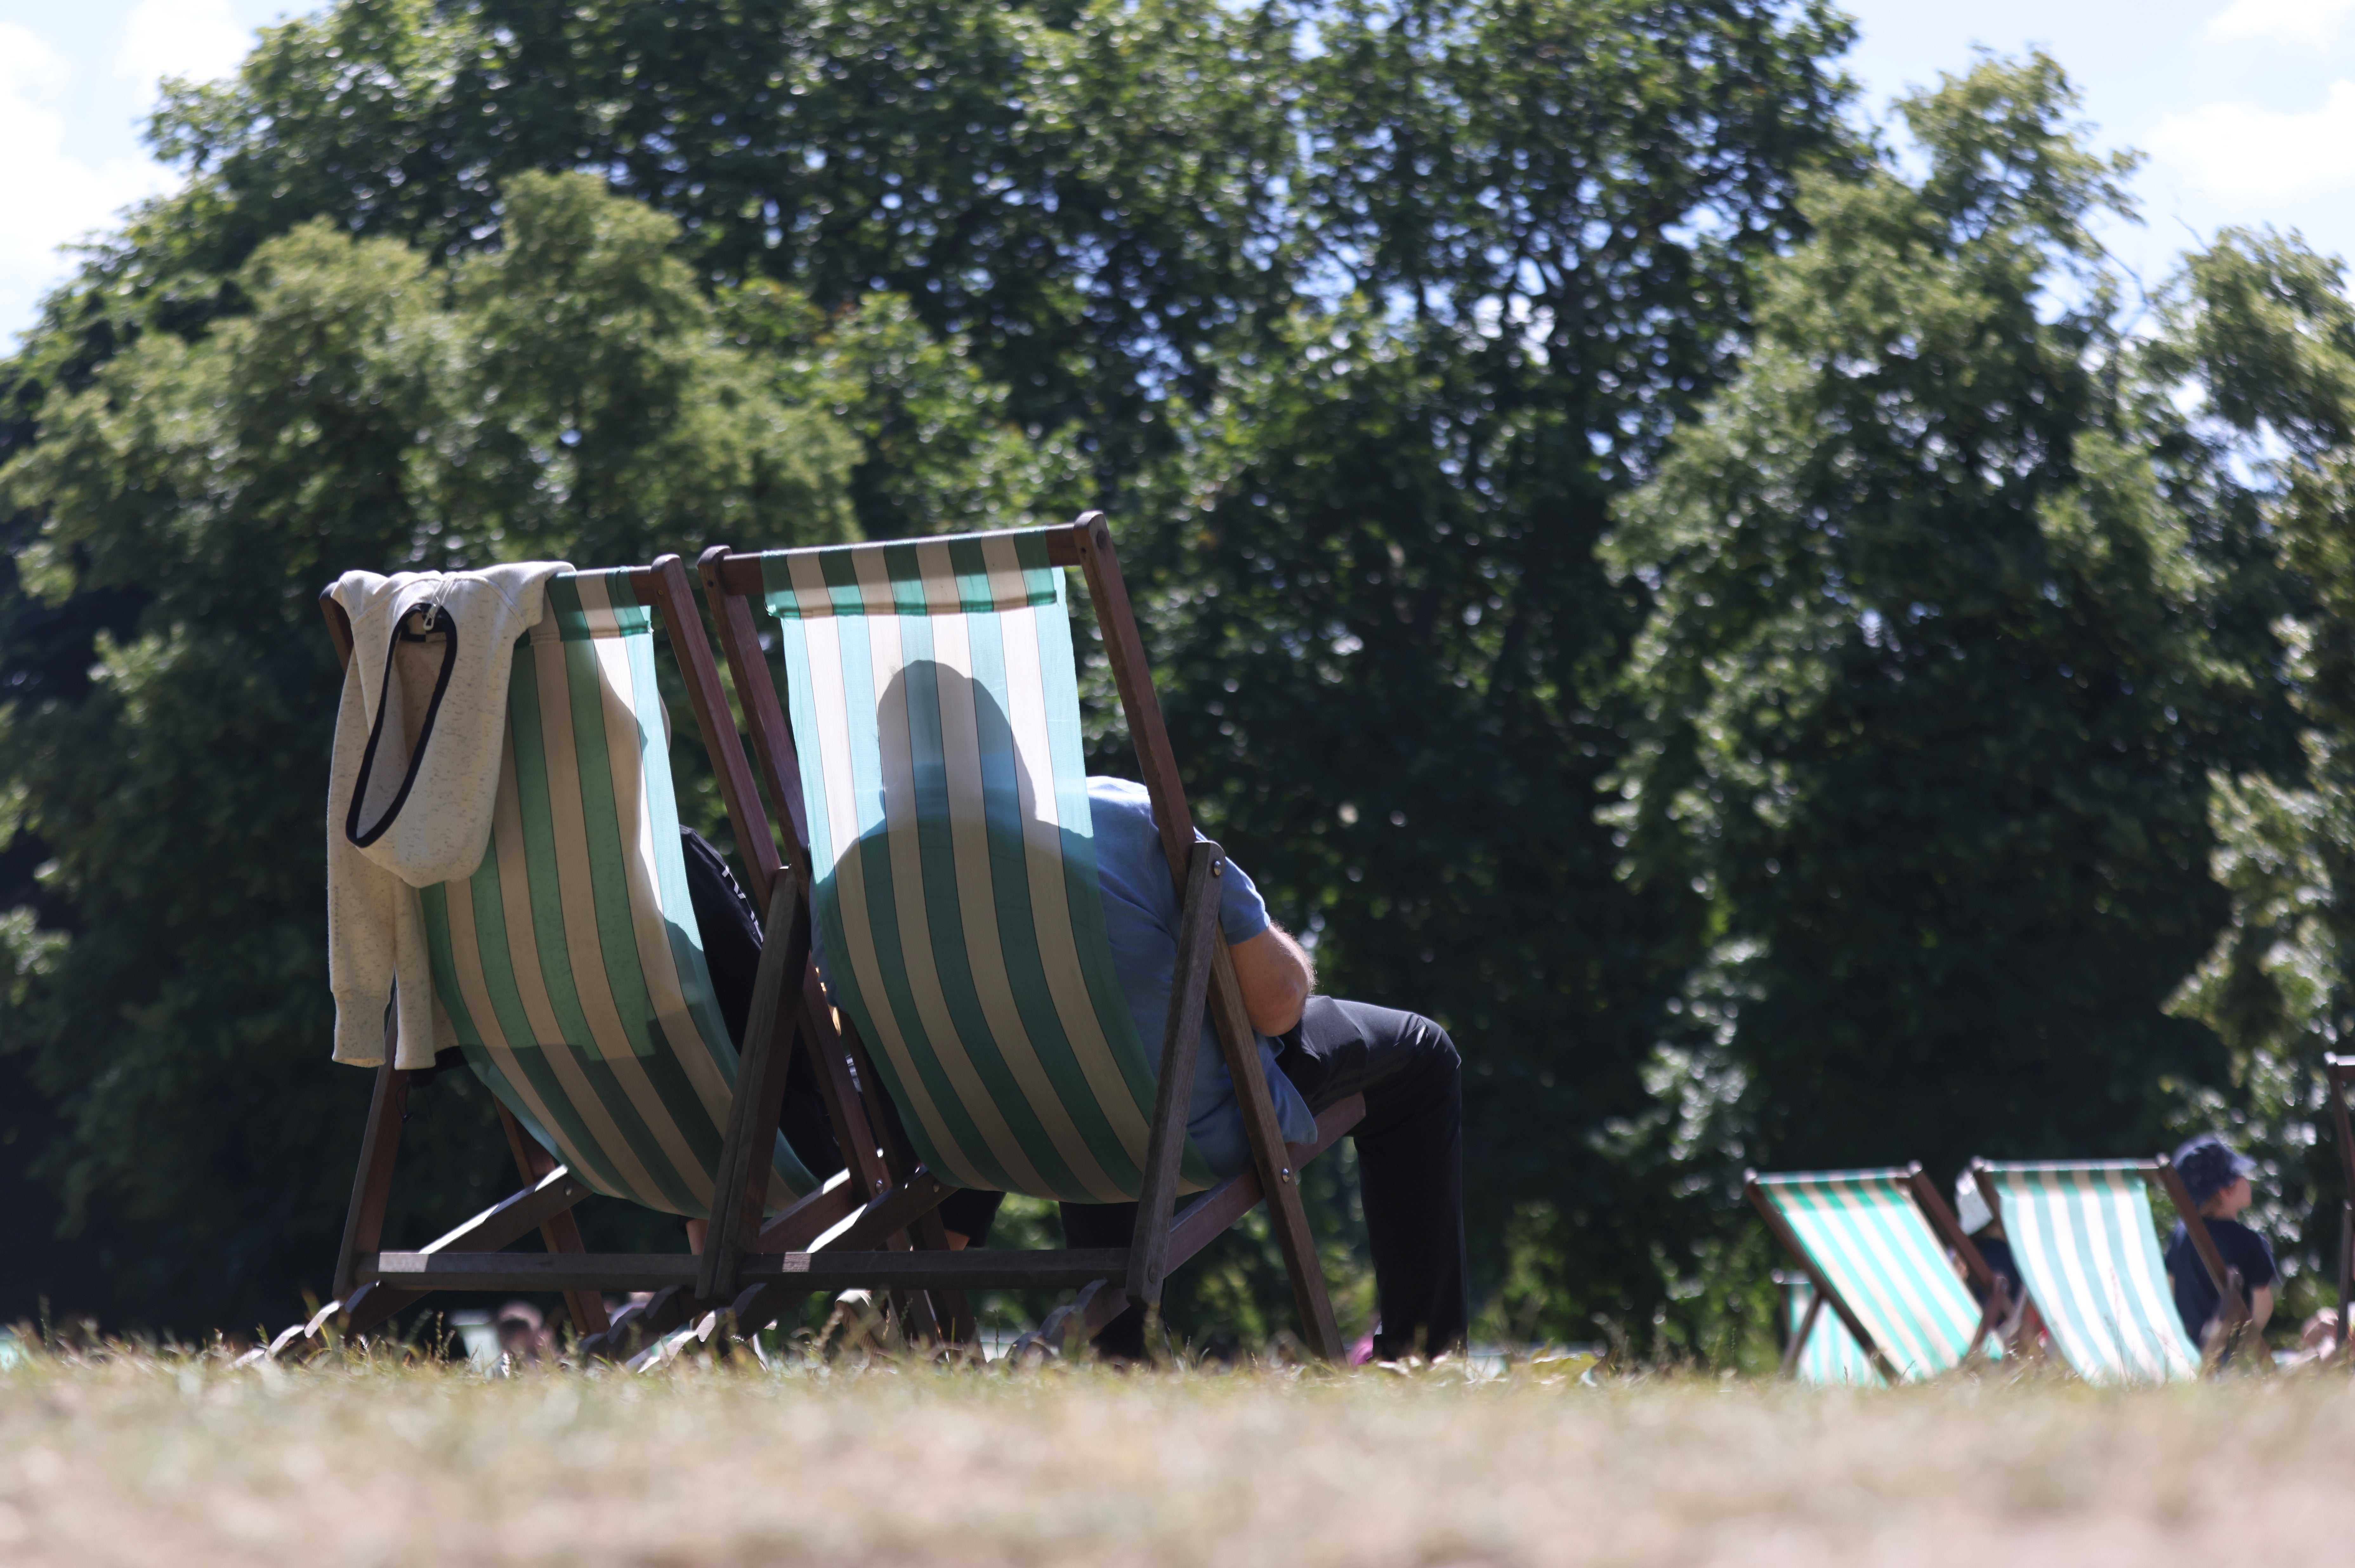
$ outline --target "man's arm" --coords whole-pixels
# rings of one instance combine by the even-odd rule
[[[1276,1037],[1296,1026],[1315,986],[1315,972],[1308,955],[1282,928],[1272,922],[1262,933],[1230,947],[1244,1006],[1255,1030],[1263,1036]]]

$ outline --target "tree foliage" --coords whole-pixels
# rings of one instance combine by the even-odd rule
[[[2042,61],[1986,66],[1902,105],[1928,166],[1915,182],[1883,167],[1851,184],[1810,183],[1811,240],[1766,270],[1753,353],[1741,378],[1686,432],[1655,482],[1625,501],[1614,549],[1624,569],[1659,585],[1654,615],[1629,673],[1653,720],[1621,814],[1639,877],[1707,883],[1719,906],[1713,1008],[1748,1086],[1742,1105],[1751,1158],[1778,1167],[1925,1160],[1951,1174],[1969,1157],[2137,1152],[2160,1141],[2169,1083],[2221,1079],[2217,1037],[2167,1006],[2226,923],[2230,901],[2211,871],[2210,779],[2296,766],[2295,729],[2257,501],[2175,405],[2132,340],[2086,222],[2121,202],[2122,161],[2093,157],[2062,123],[2071,101],[2055,67]]]
[[[2298,1053],[2344,1029],[2355,837],[2343,807],[2355,686],[2348,545],[2355,344],[2339,273],[2289,239],[2228,234],[2137,318],[2089,234],[2129,169],[2091,151],[2056,66],[1988,61],[1903,105],[1911,162],[1845,120],[1847,23],[1815,0],[1375,0],[1206,8],[1145,0],[879,6],[869,0],[346,0],[270,30],[232,81],[174,89],[154,132],[189,183],[128,217],[0,376],[0,1155],[5,1273],[126,1324],[190,1328],[285,1316],[330,1256],[360,1081],[326,1064],[314,833],[334,676],[309,601],[336,571],[922,534],[1113,511],[1191,791],[1340,992],[1434,1015],[1465,1051],[1476,1275],[1497,1328],[1739,1358],[1764,1338],[1764,1243],[1733,1202],[1740,1164],[2137,1151],[2197,1115],[2239,1116],[2319,1203]],[[497,1172],[470,1088],[421,1096],[408,1224],[443,1219]],[[1282,1322],[1282,1271],[1243,1235],[1172,1298],[1174,1313],[1251,1328]],[[1336,1257],[1362,1235],[1330,1171],[1315,1183]],[[1094,760],[1125,767],[1116,715],[1095,703]],[[686,748],[691,816],[717,821]]]

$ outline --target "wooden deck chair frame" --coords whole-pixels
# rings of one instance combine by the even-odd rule
[[[2340,1214],[2338,1275],[2339,1318],[2335,1338],[2336,1349],[2342,1355],[2349,1341],[2350,1296],[2355,1296],[2355,1129],[2351,1129],[2345,1088],[2350,1080],[2355,1080],[2355,1057],[2327,1053],[2324,1059],[2335,1136],[2344,1186]]]
[[[709,1253],[587,1254],[572,1209],[591,1193],[494,1099],[524,1187],[415,1253],[379,1251],[412,1072],[395,1067],[389,1023],[385,1063],[378,1069],[328,1305],[269,1346],[272,1357],[319,1343],[329,1332],[357,1333],[377,1327],[434,1291],[560,1290],[583,1354],[613,1354],[686,1325],[699,1310],[714,1320]],[[946,1247],[937,1222],[911,1213],[863,1213],[895,1184],[870,1113],[837,1046],[811,1027],[808,999],[785,981],[809,965],[806,905],[775,888],[755,855],[753,883],[768,913],[764,946],[722,1141],[710,1234],[721,1234],[747,1207],[757,1221],[766,1171],[755,1154],[762,1132],[777,1125],[791,1050],[798,1036],[809,1051],[847,1169],[753,1231],[758,1245],[776,1253],[799,1246]],[[691,585],[676,554],[628,573],[637,601],[655,609],[669,635],[740,845],[767,840],[760,806],[724,702]],[[936,1301],[920,1294],[897,1299],[911,1334],[971,1338],[972,1320],[960,1294],[943,1290]],[[350,620],[329,591],[319,601],[340,661],[353,653]],[[652,1299],[609,1320],[602,1298],[607,1290],[653,1292]],[[542,1255],[499,1253],[537,1228],[547,1250]]]
[[[2217,1289],[2223,1310],[2224,1327],[2212,1346],[2196,1345],[2205,1368],[2212,1369],[2237,1342],[2252,1317],[2240,1272],[2226,1265],[2169,1156],[2162,1153],[2147,1161],[2124,1161],[2124,1168],[2158,1179],[2183,1222],[2195,1251]],[[1980,1171],[1993,1163],[1975,1157],[1968,1169],[1990,1211],[1999,1221],[2002,1218],[2001,1200],[1996,1182],[1980,1179]]]
[[[1866,1355],[1891,1384],[1902,1381],[1897,1368],[1864,1327],[1853,1307],[1806,1248],[1766,1193],[1757,1170],[1745,1170],[1744,1193],[1767,1227],[1815,1288],[1811,1303],[1785,1348],[1779,1374],[1792,1376],[1826,1305],[1829,1305]],[[1924,1215],[1934,1235],[1959,1256],[1973,1285],[1987,1293],[1982,1315],[1970,1344],[1978,1347],[2009,1312],[2000,1282],[1967,1234],[1963,1232],[1949,1205],[1918,1161],[1885,1173],[1897,1179]]]
[[[1309,1350],[1321,1360],[1339,1360],[1342,1346],[1295,1173],[1354,1126],[1363,1114],[1363,1096],[1352,1095],[1324,1111],[1311,1143],[1285,1145],[1227,946],[1214,924],[1221,848],[1198,839],[1105,517],[1091,511],[1067,526],[1022,532],[1043,537],[1050,563],[1082,571],[1182,906],[1176,981],[1163,1039],[1135,1227],[1128,1248],[1034,1251],[980,1249],[911,1258],[775,1256],[773,1245],[737,1235],[732,1250],[707,1249],[723,1279],[730,1269],[756,1284],[738,1299],[739,1324],[749,1328],[805,1290],[912,1284],[1080,1289],[1080,1297],[1048,1320],[1044,1334],[1088,1338],[1135,1301],[1156,1310],[1167,1275],[1266,1198]],[[800,928],[809,923],[810,837],[794,740],[760,641],[752,599],[763,591],[762,555],[712,548],[698,566],[785,853],[765,834],[740,835],[740,842],[759,846],[747,868],[758,883],[793,890]],[[1235,1086],[1252,1166],[1176,1209],[1188,1085],[1206,1007]],[[928,1212],[955,1189],[918,1169],[878,1204],[894,1214]],[[864,1083],[880,1083],[847,1014],[837,1021],[815,1005],[812,1027],[839,1035]],[[814,1002],[821,987],[813,967],[802,982]],[[732,729],[724,742],[744,765]],[[725,701],[715,685],[705,702]]]

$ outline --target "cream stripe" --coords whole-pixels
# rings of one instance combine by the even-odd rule
[[[521,817],[517,773],[512,765],[504,765],[498,781],[492,846],[498,858],[501,899],[509,949],[508,959],[521,1004],[534,1036],[530,1041],[507,1041],[511,1048],[535,1046],[553,1050],[570,1049],[554,1011],[538,959],[530,895],[530,872]],[[535,642],[529,668],[536,679],[539,653]],[[506,763],[513,763],[513,731],[510,724]]]
[[[924,1128],[934,1150],[958,1168],[947,1174],[969,1185],[988,1185],[951,1130],[917,1068],[881,978],[881,965],[873,941],[872,912],[868,904],[856,790],[850,770],[847,688],[844,682],[839,619],[828,616],[802,622],[816,712],[805,718],[815,732],[826,798],[823,804],[835,845],[834,883],[850,952],[834,955],[834,962],[848,965],[860,981],[879,1038],[874,1043],[890,1057],[911,1111]]]
[[[823,610],[826,615],[831,616],[831,592],[815,554],[789,554],[786,559],[797,607],[805,617],[815,610]]]
[[[961,609],[954,565],[949,546],[943,541],[935,539],[920,542],[917,550],[926,605],[934,614],[957,614]]]
[[[1120,1073],[1082,970],[1072,930],[1041,670],[1037,615],[1062,613],[1060,605],[1049,604],[1007,613],[999,616],[1013,734],[1034,922],[1050,992],[1100,1113],[1140,1170],[1146,1163],[1150,1119]],[[1147,1058],[1157,1074],[1159,1040],[1145,1042]]]
[[[970,968],[984,1017],[1029,1106],[1069,1169],[1098,1201],[1118,1201],[1125,1196],[1103,1170],[1072,1120],[1039,1056],[1011,991],[999,930],[989,848],[973,662],[967,617],[953,614],[932,619],[936,663],[964,677],[961,700],[944,692],[940,709],[959,907]]]
[[[2116,1371],[2122,1370],[2123,1359],[2114,1335],[2109,1332],[2093,1281],[2086,1277],[2080,1256],[2082,1226],[2074,1208],[2048,1176],[2037,1206],[2041,1221],[2046,1222],[2048,1254],[2056,1258],[2067,1282],[2070,1299],[2069,1317],[2082,1343],[2082,1351],[2095,1366],[2083,1371]]]
[[[593,920],[594,900],[589,879],[585,826],[564,643],[552,639],[533,644],[557,871],[564,922],[564,942],[573,973],[575,994],[597,1049],[609,1064],[635,1057],[613,1011]],[[661,1207],[662,1187],[652,1179],[583,1072],[576,1053],[591,1042],[566,1040],[566,1048],[547,1053],[579,1115],[591,1126],[608,1159],[650,1206]]]
[[[1008,612],[1020,607],[1023,579],[1019,559],[1012,539],[1002,534],[982,539],[982,552],[987,573],[989,595],[996,609]]]
[[[449,934],[460,990],[486,1050],[499,1064],[511,1086],[543,1129],[562,1144],[561,1126],[529,1080],[512,1067],[513,1054],[491,998],[482,964],[482,932],[474,921],[469,883],[454,882],[446,885]],[[502,799],[514,797],[512,728],[504,740]],[[589,1172],[581,1169],[581,1178],[594,1185]]]
[[[617,636],[591,637],[585,645],[595,658],[599,675],[599,710],[624,874],[623,896],[628,900],[634,941],[643,963],[646,944],[638,924],[646,907],[655,907],[642,856],[651,852],[636,714],[628,702],[627,649]],[[713,1177],[677,1125],[672,1108],[654,1084],[634,1046],[626,1042],[619,1051],[608,1051],[606,1063],[671,1166],[699,1203],[709,1204]],[[590,921],[587,932],[599,955],[595,989],[597,1001],[619,1029],[623,1025],[596,924]],[[605,606],[605,578],[586,576],[580,580],[583,601]],[[650,1003],[659,1011],[664,1004],[652,989],[654,976],[646,974]],[[575,981],[586,1010],[588,999],[576,957]],[[581,851],[584,869],[589,860],[584,816]],[[717,1126],[725,1113],[711,1117]]]
[[[2133,1190],[2119,1190],[2116,1200],[2118,1232],[2135,1243],[2124,1250],[2130,1261],[2136,1303],[2150,1333],[2158,1340],[2156,1349],[2161,1376],[2197,1372],[2197,1360],[2187,1351],[2188,1337],[2182,1333],[2175,1306],[2163,1285],[2163,1269],[2155,1271],[2152,1262],[2157,1241],[2152,1232],[2152,1221],[2146,1187],[2138,1202]]]
[[[910,992],[935,1058],[1002,1168],[1024,1192],[1043,1194],[1048,1191],[973,1066],[941,992],[927,921],[910,745],[909,720],[899,616],[879,615],[868,617],[873,688],[878,694],[878,726],[884,815],[899,931]],[[871,554],[861,558],[862,578],[870,565],[879,577],[881,561]]]
[[[826,818],[837,864],[851,853],[861,833],[863,803],[858,801],[851,757],[840,621],[826,617],[807,623],[803,628],[808,653],[813,690],[819,712],[808,718],[815,724],[824,784]]]
[[[565,644],[559,641],[536,647],[556,864],[564,913],[564,939],[574,978],[574,990],[596,1051],[606,1059],[632,1055],[634,1048],[612,1001],[593,912],[597,906],[590,872],[589,842]]]

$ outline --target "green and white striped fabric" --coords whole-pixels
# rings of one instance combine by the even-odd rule
[[[738,1059],[712,990],[688,894],[647,611],[636,603],[626,571],[559,576],[549,583],[549,612],[516,650],[491,848],[473,877],[422,892],[437,993],[476,1074],[539,1141],[593,1189],[683,1216],[708,1217]],[[817,1186],[779,1136],[765,1206],[773,1212]]]
[[[1799,1381],[1818,1385],[1878,1384],[1886,1381],[1835,1311],[1827,1306],[1815,1323],[1793,1371]],[[1813,1283],[1803,1275],[1785,1280],[1788,1333],[1799,1333],[1816,1295]]]
[[[1992,1186],[1996,1209],[2022,1274],[2022,1283],[2070,1366],[2090,1381],[2152,1382],[2197,1375],[2200,1354],[2179,1322],[2160,1256],[2145,1163],[2114,1161],[2065,1164],[1982,1165],[1978,1179]]]
[[[1926,1377],[1953,1369],[1968,1354],[1982,1314],[1917,1205],[1901,1170],[1870,1170],[1760,1176],[1758,1185],[1791,1228],[1814,1265],[1838,1290],[1884,1355],[1907,1380]],[[1838,1322],[1828,1306],[1823,1321]]]
[[[771,553],[762,558],[765,604],[777,617],[815,872],[814,911],[833,993],[868,1041],[927,1168],[953,1184],[1088,1203],[1135,1199],[1141,1185],[1156,1070],[1125,1007],[1107,936],[1090,816],[1063,572],[1050,563],[1042,532],[1017,532]],[[1180,1172],[1188,1190],[1210,1185],[1213,1174],[1188,1138]]]

